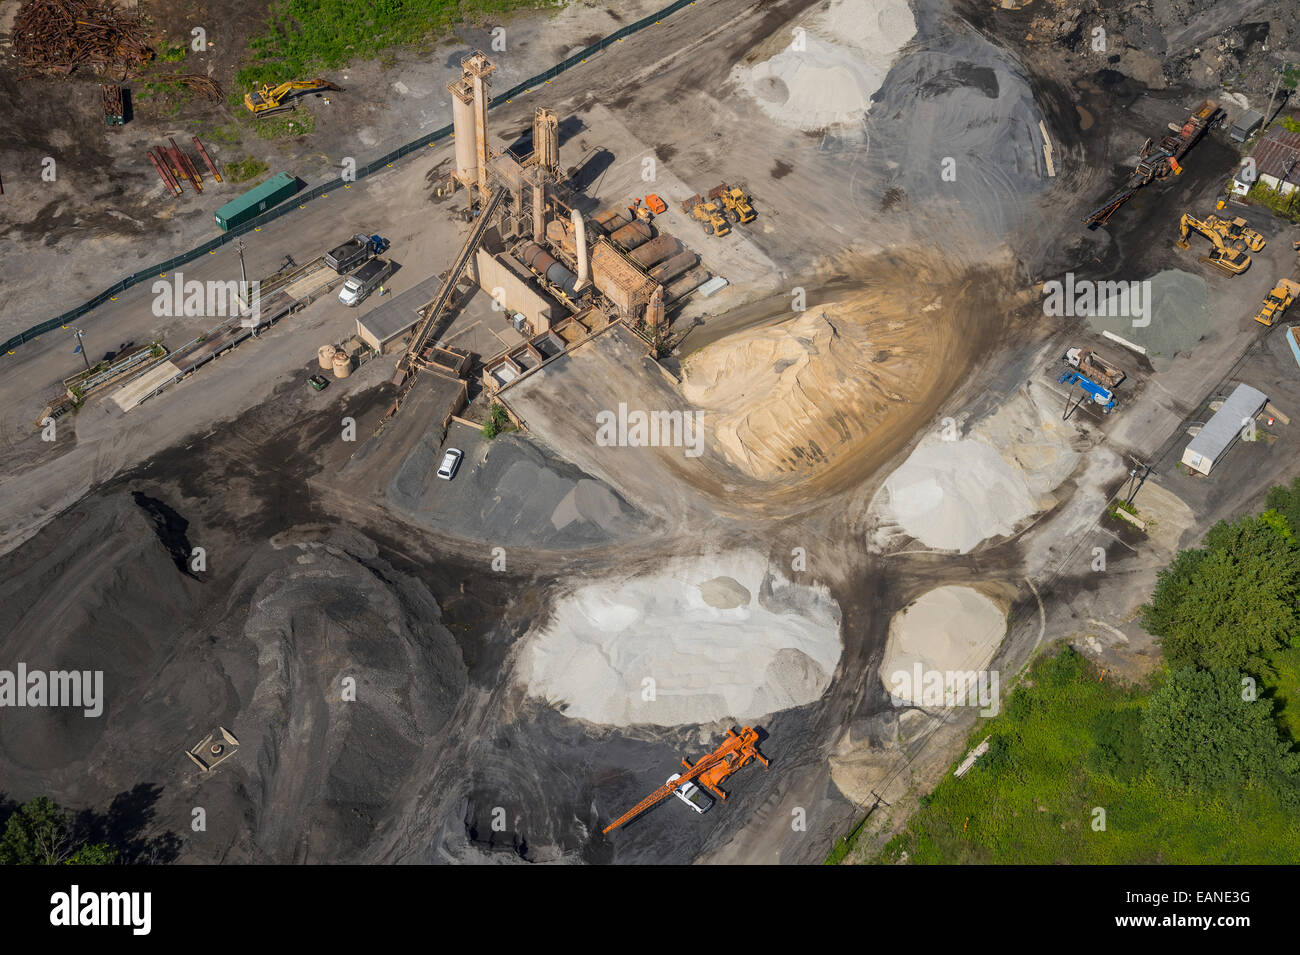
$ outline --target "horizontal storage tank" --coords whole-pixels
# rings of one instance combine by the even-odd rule
[[[686,295],[693,291],[709,279],[709,274],[707,269],[700,267],[691,270],[668,286],[665,290],[665,301],[670,302]]]
[[[643,268],[649,268],[677,253],[680,249],[681,245],[677,239],[670,235],[663,234],[645,243],[629,254],[629,259]]]
[[[336,378],[346,378],[350,376],[351,372],[351,359],[345,352],[339,351],[334,354],[332,361],[333,371]]]
[[[624,226],[612,234],[610,238],[625,249],[632,249],[645,243],[651,238],[651,231],[649,225],[641,221],[636,221]]]
[[[321,346],[318,350],[318,359],[319,367],[324,370],[331,370],[333,366],[333,359],[337,349],[331,344]]]
[[[685,250],[669,258],[652,269],[649,274],[658,283],[665,284],[670,282],[698,264],[698,255],[690,250]]]

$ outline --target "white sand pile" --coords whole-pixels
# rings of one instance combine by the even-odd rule
[[[927,391],[938,336],[932,327],[919,335],[916,324],[878,313],[869,303],[853,301],[811,310],[782,323],[732,335],[688,357],[684,367],[683,394],[694,405],[709,412],[705,430],[716,438],[729,462],[754,477],[768,479],[834,461],[859,449],[864,441],[878,439],[883,426],[911,413],[911,403]]]
[[[812,702],[825,691],[841,655],[839,608],[824,589],[794,584],[769,569],[765,557],[755,552],[738,552],[715,557],[678,560],[658,573],[588,584],[559,600],[548,626],[530,635],[520,657],[518,676],[530,694],[562,707],[568,716],[606,725],[654,724],[659,725],[697,724],[727,718],[745,722],[775,711]]]
[[[1030,385],[1001,407],[997,413],[974,426],[968,437],[948,442],[940,435],[928,435],[898,469],[886,480],[869,508],[880,523],[897,526],[905,533],[931,548],[967,553],[984,540],[1013,533],[1025,520],[1057,503],[1051,492],[1067,479],[1077,466],[1080,455],[1072,447],[1078,436],[1073,426],[1046,404],[1055,396]]]
[[[1006,617],[998,604],[977,590],[962,586],[943,586],[926,593],[895,615],[891,622],[885,654],[879,669],[884,686],[896,700],[914,705],[931,705],[933,701],[922,698],[924,683],[918,686],[915,677],[918,664],[922,674],[963,674],[984,669],[995,653],[1006,633]]]
[[[742,62],[734,68],[731,78],[757,101],[761,108],[778,123],[803,129],[818,129],[860,121],[871,107],[871,97],[880,89],[898,51],[916,35],[916,24],[907,0],[835,0],[827,7],[795,24],[803,34],[783,30],[775,39],[783,46],[775,55],[752,66]]]

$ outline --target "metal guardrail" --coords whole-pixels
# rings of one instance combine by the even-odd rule
[[[129,288],[217,250],[239,236],[254,231],[318,198],[327,198],[330,192],[344,187],[348,181],[337,178],[298,194],[288,201],[194,248],[157,264],[132,273],[79,306],[43,323],[34,326],[11,338],[0,347],[0,352],[11,354],[17,346],[75,321]],[[591,56],[688,6],[694,5],[697,0],[676,0],[668,6],[601,39],[550,68],[493,97],[489,109],[508,103],[514,98],[584,62]],[[382,170],[419,149],[430,147],[451,135],[453,127],[449,124],[402,146],[356,170],[355,177],[357,181]]]

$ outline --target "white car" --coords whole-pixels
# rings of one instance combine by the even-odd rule
[[[696,812],[702,814],[713,806],[713,798],[689,780],[674,788],[674,794]],[[666,780],[667,785],[672,785],[681,778],[681,774],[674,774]]]
[[[446,451],[436,475],[441,479],[448,480],[454,478],[463,457],[463,453],[459,449],[451,448]]]

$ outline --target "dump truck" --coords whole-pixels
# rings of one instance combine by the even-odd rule
[[[387,279],[392,271],[392,262],[376,257],[366,262],[346,280],[338,296],[340,302],[346,306],[356,306]]]
[[[366,262],[375,256],[384,252],[388,247],[389,243],[379,235],[367,235],[358,233],[344,243],[334,248],[324,256],[325,264],[341,275]]]
[[[1103,358],[1090,348],[1075,346],[1068,349],[1062,357],[1066,364],[1082,373],[1086,377],[1108,389],[1113,390],[1126,378],[1126,373]]]
[[[1272,289],[1264,301],[1263,305],[1255,317],[1255,321],[1270,327],[1283,316],[1284,312],[1300,293],[1300,283],[1289,279],[1282,279],[1276,287]]]

